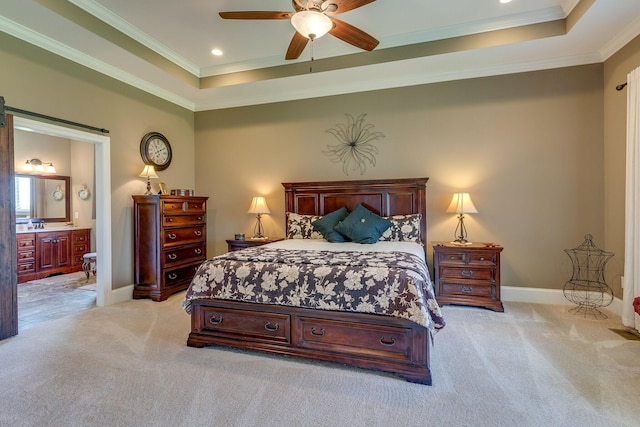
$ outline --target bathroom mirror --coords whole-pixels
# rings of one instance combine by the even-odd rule
[[[47,222],[70,222],[70,176],[26,174],[15,174],[16,216],[17,223],[26,223],[29,219]]]

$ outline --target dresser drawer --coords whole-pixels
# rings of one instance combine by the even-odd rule
[[[412,331],[408,329],[380,325],[354,324],[345,322],[300,316],[296,318],[296,327],[297,331],[296,346],[301,348],[318,349],[324,351],[334,351],[346,354],[376,358],[387,358],[391,357],[402,360],[411,360],[411,343]]]
[[[231,337],[235,340],[245,337],[253,341],[268,342],[273,342],[289,344],[291,340],[291,335],[290,316],[285,314],[221,308],[209,307],[203,307],[202,325],[199,325],[201,330],[206,330],[210,334],[223,337],[227,336]]]
[[[192,215],[167,215],[163,216],[163,222],[164,226],[176,226],[194,224],[205,224],[206,217],[204,213],[200,214]]]
[[[456,267],[440,264],[439,273],[440,278],[455,278],[477,280],[494,280],[495,269],[481,268],[474,268],[470,265],[467,267]]]
[[[163,271],[164,277],[164,287],[174,287],[186,284],[187,285],[191,281],[197,270],[201,262],[197,262],[197,263],[177,268],[170,269],[166,269]]]
[[[166,250],[163,253],[165,266],[169,266],[186,262],[197,260],[204,260],[206,256],[206,244],[202,244],[197,246],[183,247],[177,247]]]
[[[164,230],[163,235],[163,245],[177,245],[192,242],[205,241],[206,235],[204,224],[199,226],[195,226]]]
[[[190,200],[185,203],[185,208],[187,212],[192,213],[205,213],[206,211],[206,203],[203,201],[196,201]]]
[[[35,234],[31,233],[27,234],[19,234],[17,237],[17,247],[19,251],[22,248],[35,248]]]
[[[18,275],[27,273],[31,273],[35,272],[35,260],[31,261],[24,261],[18,262],[17,267],[17,273]]]
[[[17,255],[18,263],[30,261],[34,261],[35,259],[35,248],[31,248],[33,249],[23,249],[19,250]]]
[[[448,282],[444,281],[441,284],[441,289],[443,294],[450,296],[458,295],[463,296],[492,297],[492,291],[493,287],[490,283],[484,282],[472,282],[470,281],[463,283]]]
[[[181,213],[185,212],[186,205],[184,201],[176,200],[161,200],[161,212],[168,214],[177,213]]]

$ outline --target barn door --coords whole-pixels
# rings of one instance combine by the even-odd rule
[[[0,340],[18,334],[17,282],[16,233],[14,202],[14,175],[13,116],[4,113],[4,98],[0,96],[0,226]]]

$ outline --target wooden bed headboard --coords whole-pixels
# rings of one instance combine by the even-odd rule
[[[369,210],[381,216],[422,213],[421,236],[426,244],[426,184],[429,178],[413,178],[408,179],[333,181],[315,182],[282,183],[285,190],[285,212],[292,212],[309,215],[326,215],[344,206],[351,212],[359,202]]]

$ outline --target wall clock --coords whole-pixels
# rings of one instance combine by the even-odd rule
[[[89,199],[90,193],[86,185],[82,185],[82,188],[78,191],[78,195],[80,199],[85,200]]]
[[[140,145],[140,151],[142,159],[145,164],[153,165],[156,171],[161,171],[168,168],[172,160],[172,151],[170,143],[165,136],[157,132],[150,132],[143,136]]]

